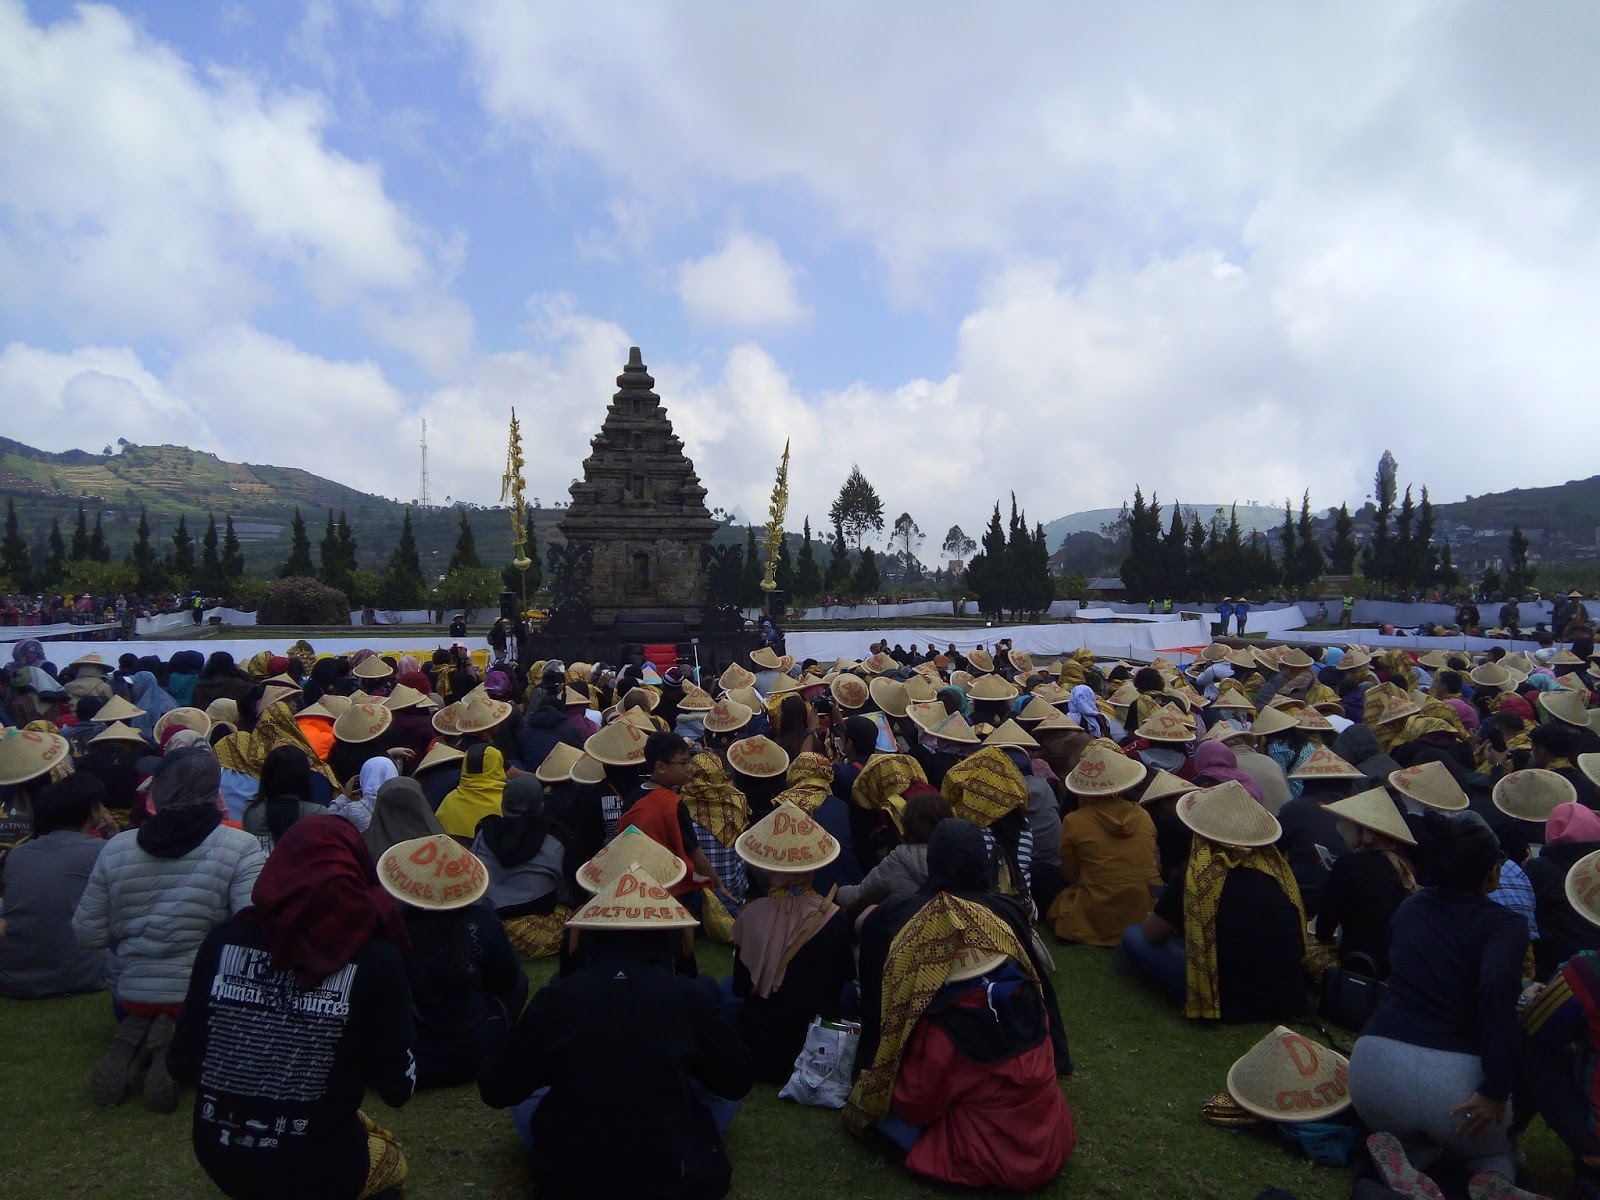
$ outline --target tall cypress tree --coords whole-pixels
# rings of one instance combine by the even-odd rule
[[[384,607],[394,609],[411,609],[420,607],[427,598],[427,586],[422,570],[408,506],[404,513],[399,538],[391,557],[385,579]]]
[[[103,528],[101,512],[97,511],[94,524],[89,541],[88,559],[92,561],[106,563],[111,562],[111,552]]]
[[[338,527],[340,552],[340,562],[346,573],[351,575],[357,568],[357,545],[353,532],[353,528],[348,520],[345,510],[341,510]]]
[[[223,584],[219,534],[213,513],[208,513],[208,523],[202,539],[202,551],[198,583],[201,590],[209,594],[215,594],[222,590]]]
[[[989,524],[982,538],[982,550],[971,558],[965,573],[964,583],[973,593],[981,612],[987,615],[1000,615],[1012,589],[1008,576],[1010,564],[1008,560],[1006,531],[1001,518],[999,505],[996,501]]]
[[[475,545],[475,537],[468,512],[464,508],[460,513],[458,535],[457,541],[448,568],[450,572],[458,568],[477,569],[482,566]]]
[[[314,577],[316,573],[311,553],[311,548],[305,524],[299,509],[295,507],[291,530],[291,548],[288,558],[280,565],[278,573],[280,578],[297,577]]]
[[[189,581],[194,572],[195,564],[193,539],[188,530],[186,519],[186,515],[180,514],[177,526],[172,536],[173,550],[171,561],[172,572]]]
[[[157,557],[151,538],[151,532],[146,509],[141,507],[140,519],[136,531],[136,539],[126,559],[127,564],[133,568],[136,573],[141,589],[153,586],[156,579]]]
[[[58,585],[62,579],[67,559],[67,552],[58,517],[52,516],[51,530],[47,542],[47,554],[45,563],[43,584]]]
[[[1333,574],[1348,576],[1354,573],[1357,556],[1357,546],[1354,534],[1353,520],[1346,504],[1342,503],[1334,519],[1333,536],[1329,546],[1329,562]]]
[[[235,531],[231,514],[226,517],[221,562],[223,580],[228,584],[234,584],[243,579],[245,572],[245,563],[241,545]]]
[[[1303,494],[1297,526],[1297,549],[1298,579],[1302,589],[1307,588],[1322,575],[1325,565],[1322,549],[1315,536],[1309,498],[1309,488]]]
[[[21,534],[13,498],[8,497],[6,518],[3,538],[0,542],[0,574],[4,574],[14,588],[24,591],[30,589],[31,575],[28,546]]]
[[[808,516],[803,524],[803,541],[798,557],[794,585],[795,596],[802,601],[814,600],[822,591],[823,581],[820,569],[816,561]]]
[[[325,531],[319,544],[320,566],[318,577],[324,584],[334,587],[341,587],[338,581],[343,575],[340,565],[341,552],[338,531],[331,506],[327,511]]]
[[[842,533],[836,525],[830,544],[830,559],[824,574],[823,590],[827,595],[837,597],[849,589],[851,577],[851,567]]]
[[[79,562],[87,560],[89,556],[89,537],[85,507],[80,503],[78,507],[77,522],[72,538],[69,559],[73,562]]]

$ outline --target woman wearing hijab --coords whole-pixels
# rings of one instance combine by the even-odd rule
[[[500,815],[503,794],[507,777],[501,752],[493,746],[483,742],[474,742],[468,748],[461,766],[460,782],[438,807],[437,816],[445,831],[467,846],[473,838],[479,822],[486,816]]]
[[[490,874],[486,900],[503,922],[507,934],[520,959],[529,960],[557,953],[565,920],[582,895],[574,876],[580,861],[570,851],[562,829],[551,822],[545,810],[543,785],[533,776],[520,776],[508,781],[503,791],[501,815],[485,816],[479,823],[471,849]]]
[[[1600,929],[1578,913],[1567,898],[1565,883],[1570,868],[1581,858],[1600,849],[1600,815],[1580,803],[1567,802],[1556,806],[1546,821],[1544,842],[1538,855],[1528,859],[1523,867],[1535,892],[1538,939],[1532,944],[1539,977],[1551,976],[1568,959],[1584,951],[1600,950]]]
[[[391,900],[378,885],[372,861],[352,824],[317,815],[297,822],[287,832],[254,885],[253,905],[212,932],[200,947],[167,1063],[176,1079],[203,1083],[195,1097],[192,1140],[197,1160],[223,1194],[241,1200],[298,1195],[354,1200],[404,1186],[409,1170],[396,1138],[370,1121],[359,1108],[369,1086],[391,1107],[406,1104],[415,1089],[410,996],[402,955],[408,938]],[[251,1146],[240,1134],[258,1130]]]
[[[1067,711],[1069,715],[1075,718],[1080,726],[1095,738],[1114,738],[1107,718],[1100,711],[1094,691],[1086,684],[1078,684],[1071,689]]]
[[[257,794],[246,807],[241,817],[241,829],[258,837],[264,851],[270,854],[276,844],[294,823],[303,818],[328,813],[327,807],[316,803],[312,797],[312,774],[307,757],[294,746],[279,746],[269,753],[263,768]]]
[[[1058,938],[1098,946],[1116,946],[1126,926],[1144,919],[1153,904],[1152,884],[1159,884],[1155,825],[1150,815],[1127,796],[1145,780],[1145,769],[1109,739],[1098,739],[1084,753],[1065,784],[1078,800],[1078,807],[1062,820],[1059,840],[1062,873],[1067,885],[1050,906],[1047,916]]]
[[[191,706],[200,673],[204,666],[204,660],[197,650],[184,650],[173,655],[166,681],[165,689],[178,707]]]
[[[223,650],[210,654],[196,683],[192,699],[192,705],[205,710],[215,699],[226,698],[233,700],[241,712],[245,711],[246,704],[254,685],[250,678],[236,666],[232,655]]]
[[[215,744],[216,757],[222,768],[222,793],[230,815],[236,820],[257,793],[267,756],[279,746],[293,746],[307,757],[312,774],[312,801],[325,806],[331,804],[339,785],[331,769],[319,759],[297,724],[289,704],[279,700],[262,709],[255,726],[248,732],[235,732],[224,737]]]
[[[1389,926],[1401,903],[1418,890],[1418,881],[1407,854],[1415,852],[1416,840],[1385,788],[1378,787],[1325,806],[1327,812],[1348,823],[1353,832],[1351,849],[1333,862],[1316,909],[1315,938],[1326,946],[1334,943],[1336,932],[1339,960],[1358,953],[1370,959],[1377,978],[1389,977]]]
[[[346,789],[346,794],[335,799],[330,807],[331,812],[348,820],[360,830],[365,831],[371,820],[379,790],[385,783],[398,777],[398,770],[390,758],[383,756],[370,758],[363,764],[357,776]]]
[[[1259,803],[1266,805],[1265,795],[1255,777],[1238,767],[1235,751],[1225,742],[1215,739],[1199,743],[1195,752],[1195,776],[1193,782],[1200,787],[1210,787],[1230,780],[1238,782]]]
[[[843,888],[860,884],[862,876],[854,845],[849,808],[845,801],[832,794],[833,767],[822,754],[808,750],[792,759],[785,774],[786,789],[774,797],[773,806],[787,802],[814,818],[823,829],[840,843],[843,851],[833,862],[817,870],[812,887],[824,893],[835,887]]]
[[[391,847],[400,842],[444,833],[421,787],[414,779],[399,777],[385,782],[379,787],[371,821],[363,832],[363,838],[375,862]]]

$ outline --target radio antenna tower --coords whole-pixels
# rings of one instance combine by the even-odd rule
[[[429,490],[428,456],[426,436],[427,423],[425,417],[422,420],[420,476],[418,494],[418,503],[421,508],[425,509],[431,506]]]

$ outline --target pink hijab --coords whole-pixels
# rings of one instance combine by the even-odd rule
[[[1253,775],[1239,768],[1234,751],[1221,740],[1199,742],[1195,752],[1195,779],[1197,783],[1203,777],[1220,782],[1231,780],[1240,783],[1258,803],[1265,804],[1264,793]]]
[[[1572,842],[1577,843],[1600,842],[1600,816],[1581,804],[1569,802],[1556,806],[1546,821],[1546,836],[1549,843]]]

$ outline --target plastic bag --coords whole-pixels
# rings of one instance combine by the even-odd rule
[[[780,1091],[779,1096],[803,1105],[840,1109],[844,1107],[850,1092],[860,1034],[860,1025],[852,1022],[831,1022],[818,1017],[811,1024],[790,1078]]]

